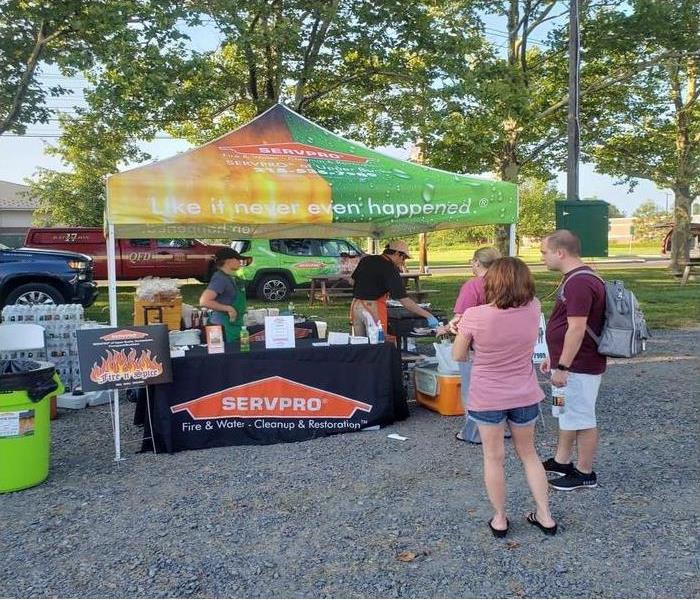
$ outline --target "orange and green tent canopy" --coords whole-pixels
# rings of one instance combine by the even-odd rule
[[[329,132],[282,105],[276,105],[244,126],[202,146],[167,159],[110,176],[107,182],[107,222],[114,226],[116,237],[195,237],[206,238],[239,237],[360,236],[388,237],[474,225],[515,223],[518,213],[516,186],[509,183],[450,173],[389,157]]]

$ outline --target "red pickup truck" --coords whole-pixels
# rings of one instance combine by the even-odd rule
[[[149,276],[177,278],[195,278],[204,282],[208,281],[214,253],[224,246],[218,245],[209,245],[195,239],[119,239],[116,246],[116,271],[118,280],[131,280]],[[68,250],[85,254],[94,258],[94,279],[107,279],[106,241],[101,228],[33,228],[28,231],[25,241],[25,247],[30,248]]]

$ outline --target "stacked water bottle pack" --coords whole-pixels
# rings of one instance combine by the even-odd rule
[[[0,359],[31,358],[38,360],[46,360],[55,364],[57,372],[67,391],[73,390],[81,386],[76,331],[83,326],[83,307],[78,304],[63,304],[59,305],[8,305],[2,309],[2,322],[10,324],[36,324],[45,328],[45,349],[31,349],[12,352],[0,352]]]

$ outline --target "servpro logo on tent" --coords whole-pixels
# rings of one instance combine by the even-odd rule
[[[150,335],[147,333],[129,330],[120,330],[110,334],[100,337],[101,340],[109,342],[142,339],[147,337]]]
[[[263,379],[232,387],[171,407],[173,413],[187,411],[193,419],[234,418],[258,418],[262,417],[281,418],[308,418],[349,419],[358,410],[370,413],[371,405],[278,376]]]
[[[225,146],[221,147],[222,150],[230,150],[239,154],[260,156],[263,157],[278,158],[282,156],[309,159],[333,160],[358,163],[366,163],[368,159],[363,157],[325,149],[305,144],[290,142],[284,142],[282,143],[276,143],[255,145]]]

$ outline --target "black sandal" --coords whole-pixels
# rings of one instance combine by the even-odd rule
[[[494,537],[499,538],[503,538],[507,535],[509,527],[509,521],[510,520],[506,519],[507,527],[504,529],[498,529],[494,528],[492,524],[492,520],[488,520],[488,525]]]
[[[466,443],[473,445],[481,445],[481,442],[474,442],[467,439],[462,436],[461,431],[454,434],[456,435],[454,436],[456,440],[461,442]]]
[[[526,518],[527,522],[539,528],[545,535],[554,536],[557,532],[557,524],[551,527],[547,527],[538,521],[537,517],[535,512],[530,512]]]

